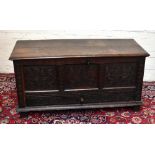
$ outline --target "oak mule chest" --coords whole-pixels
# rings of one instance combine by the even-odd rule
[[[33,111],[52,110],[78,109],[93,108],[113,107],[134,106],[138,106],[142,104],[141,97],[145,59],[149,54],[132,39],[64,39],[60,40],[29,40],[17,41],[9,60],[13,60],[16,82],[18,98],[18,111],[21,112]]]

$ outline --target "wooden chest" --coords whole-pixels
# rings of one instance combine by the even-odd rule
[[[52,110],[76,109],[95,108],[112,107],[135,106],[142,105],[141,96],[145,59],[149,54],[143,49],[132,39],[65,39],[63,40],[33,40],[17,41],[17,42],[9,60],[13,60],[16,80],[18,99],[18,111],[21,112],[31,111]]]

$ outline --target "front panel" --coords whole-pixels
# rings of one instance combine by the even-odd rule
[[[104,82],[104,87],[121,87],[136,86],[136,79],[137,63],[135,62],[127,62],[129,63],[123,62],[125,63],[121,62],[122,63],[117,62],[119,63],[113,63],[105,64],[105,68],[104,77],[105,75]]]
[[[58,85],[57,80],[58,76],[57,73],[56,66],[52,65],[33,65],[35,66],[29,65],[25,65],[24,67],[23,65],[23,70],[25,86],[25,90],[27,91],[36,90],[34,91],[43,90],[58,90]]]
[[[64,87],[65,91],[66,90],[70,89],[68,90],[72,91],[72,89],[78,89],[97,88],[98,86],[98,65],[94,64],[88,64],[90,65],[84,64],[68,64],[64,65],[63,77]]]
[[[108,103],[114,106],[119,102],[140,101],[143,75],[144,65],[144,58],[76,58],[74,59],[65,59],[31,60],[15,61],[15,69],[17,82],[17,86],[19,98],[19,107],[47,106],[60,105],[67,106],[74,105],[78,105],[82,107],[84,105],[99,104],[103,105]]]

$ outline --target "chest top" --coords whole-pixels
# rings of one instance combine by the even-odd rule
[[[122,57],[137,56],[141,56],[145,57],[150,55],[145,51],[145,50],[132,39],[57,39],[53,40],[25,40],[17,41],[13,51],[10,57],[10,60],[32,59],[38,59],[57,58],[64,58],[85,57]]]

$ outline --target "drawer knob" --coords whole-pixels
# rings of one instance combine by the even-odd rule
[[[90,61],[88,59],[87,64],[88,65],[90,65]]]
[[[84,102],[84,98],[82,96],[80,99],[81,102]]]

